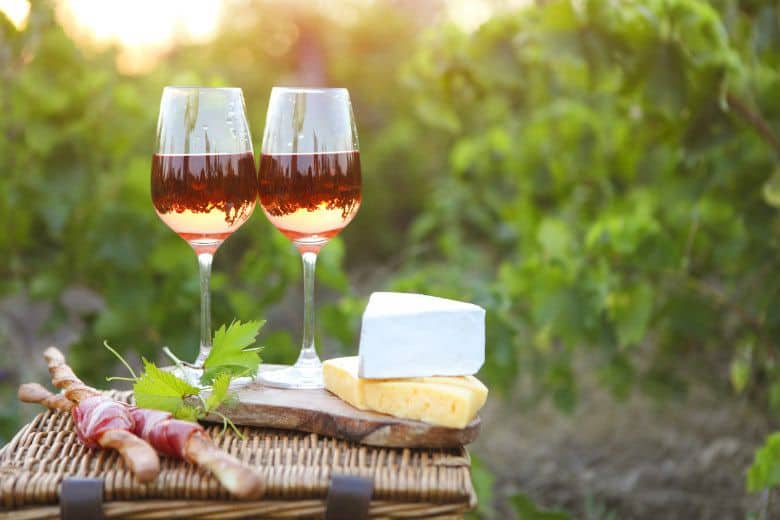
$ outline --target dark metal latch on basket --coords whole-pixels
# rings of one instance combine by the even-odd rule
[[[366,478],[348,475],[332,475],[326,502],[325,515],[325,520],[367,520],[373,488],[372,480]],[[103,507],[103,480],[91,478],[67,478],[63,480],[60,496],[60,510],[62,520],[85,520],[89,519],[100,520],[105,518]]]

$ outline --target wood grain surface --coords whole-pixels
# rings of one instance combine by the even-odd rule
[[[432,425],[419,421],[403,419],[383,414],[357,409],[324,389],[310,390],[281,389],[265,386],[256,381],[234,388],[238,395],[238,404],[230,407],[224,407],[219,410],[238,425],[256,426],[305,431],[375,446],[445,448],[465,445],[476,439],[480,428],[480,418],[476,418],[462,430]],[[263,365],[260,370],[271,370],[282,367],[277,365]],[[206,421],[223,422],[219,416],[210,416]]]

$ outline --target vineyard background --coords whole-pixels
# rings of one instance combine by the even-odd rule
[[[256,151],[259,147],[268,95],[273,84],[313,84],[349,87],[358,121],[364,177],[363,204],[355,221],[322,252],[318,268],[319,335],[324,355],[355,352],[360,316],[368,294],[376,290],[414,291],[472,301],[488,309],[487,363],[479,375],[492,388],[483,436],[474,448],[481,516],[555,517],[547,508],[586,518],[708,518],[780,511],[769,490],[780,483],[780,437],[760,452],[748,483],[745,472],[780,415],[780,167],[780,4],[759,0],[619,0],[487,2],[492,14],[476,27],[453,23],[444,1],[324,2],[317,4],[233,0],[225,3],[218,31],[206,42],[178,42],[142,72],[122,69],[121,49],[95,45],[69,30],[53,2],[34,2],[23,30],[0,15],[0,223],[0,400],[0,444],[35,411],[14,401],[17,383],[43,377],[38,353],[52,342],[67,348],[77,370],[98,386],[117,367],[101,344],[105,339],[132,358],[156,356],[165,344],[184,357],[195,357],[198,330],[196,261],[186,245],[156,218],[149,197],[150,157],[161,89],[166,83],[243,87]],[[213,323],[265,317],[270,321],[261,338],[266,362],[292,362],[300,328],[300,266],[292,247],[258,212],[217,254],[213,280]]]

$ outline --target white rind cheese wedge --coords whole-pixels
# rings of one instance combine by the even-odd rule
[[[475,374],[484,362],[485,334],[485,310],[477,305],[420,294],[384,292],[375,292],[371,296],[363,316],[359,349],[360,364],[359,375],[364,378],[396,378],[438,376],[458,376]]]
[[[358,377],[358,356],[329,359],[323,363],[323,378],[326,389],[357,408],[376,411],[402,418],[420,420],[431,424],[454,428],[463,428],[471,422],[487,399],[488,389],[479,380],[472,376],[407,378],[397,379],[366,379]]]

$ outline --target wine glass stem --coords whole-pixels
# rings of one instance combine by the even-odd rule
[[[295,365],[296,367],[307,368],[316,367],[321,364],[316,352],[315,343],[315,323],[314,290],[315,271],[317,254],[310,251],[302,253],[304,293],[304,321],[302,347],[299,357]]]
[[[201,368],[211,349],[211,324],[210,301],[210,280],[213,257],[212,253],[199,253],[198,258],[200,277],[201,307],[201,333],[199,354],[196,360],[195,365]]]

